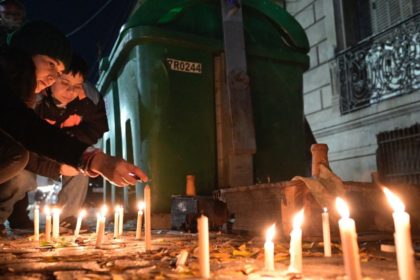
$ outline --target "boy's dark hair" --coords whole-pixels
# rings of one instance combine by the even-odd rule
[[[88,76],[88,66],[85,60],[79,55],[75,53],[73,53],[72,60],[70,65],[64,72],[64,74],[72,74],[72,76],[77,76],[75,75],[79,74],[84,78],[82,79],[86,80]]]

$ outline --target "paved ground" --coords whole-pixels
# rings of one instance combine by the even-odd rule
[[[84,234],[78,239],[71,235],[64,235],[53,244],[46,246],[41,242],[31,241],[32,231],[14,231],[8,230],[7,236],[0,237],[0,279],[155,279],[178,278],[198,278],[198,262],[196,258],[197,235],[175,231],[153,231],[152,251],[145,253],[144,242],[135,240],[135,226],[134,221],[130,221],[125,224],[123,237],[113,240],[113,224],[108,223],[106,229],[110,232],[105,238],[103,246],[99,249],[95,248],[96,234]],[[211,232],[211,262],[212,278],[221,279],[242,279],[253,278],[292,279],[293,275],[285,276],[289,264],[288,247],[287,242],[276,241],[275,255],[276,263],[276,271],[269,273],[263,271],[264,261],[263,247],[264,239]],[[304,243],[303,279],[343,279],[344,269],[341,252],[338,244],[333,249],[333,258],[323,258],[322,247],[315,243]],[[363,275],[372,279],[398,279],[396,262],[393,254],[380,252],[377,241],[361,244],[361,260]],[[187,250],[189,254],[185,267],[176,269],[176,257],[181,250]],[[93,210],[88,222],[95,227]],[[416,266],[420,268],[420,261]],[[41,231],[45,226],[41,225]]]

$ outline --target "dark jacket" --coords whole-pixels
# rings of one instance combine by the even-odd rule
[[[34,109],[37,114],[51,124],[60,128],[68,134],[77,138],[81,141],[91,145],[96,143],[98,139],[102,138],[104,133],[108,131],[108,125],[104,101],[99,92],[92,86],[94,90],[88,90],[88,85],[84,85],[84,89],[75,100],[67,104],[66,108],[57,108],[57,102],[52,95],[50,88],[43,91],[41,100],[37,104]],[[35,154],[31,153],[28,165],[25,169],[37,174],[57,180],[60,175],[60,169],[61,165],[53,161],[40,157]],[[64,146],[63,149],[68,148]]]
[[[30,108],[26,106],[16,93],[14,93],[11,87],[6,63],[4,59],[0,58],[0,129],[7,133],[18,142],[22,144],[26,149],[39,155],[45,156],[58,162],[72,166],[77,167],[83,153],[89,145],[79,141],[58,128],[49,124],[43,120]],[[62,148],[67,146],[67,150]]]

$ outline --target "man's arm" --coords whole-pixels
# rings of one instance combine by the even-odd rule
[[[28,163],[25,169],[33,173],[50,178],[56,180],[58,180],[60,176],[60,171],[61,165],[54,161],[46,158],[41,157],[33,153],[30,153],[30,155]]]

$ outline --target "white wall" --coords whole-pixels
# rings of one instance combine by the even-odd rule
[[[311,49],[309,54],[310,58],[310,68],[304,75],[304,112],[318,143],[326,143],[329,147],[329,159],[332,170],[341,178],[346,181],[371,181],[370,173],[376,170],[376,154],[377,144],[376,135],[381,132],[410,126],[420,121],[420,96],[418,92],[384,101],[375,106],[367,108],[342,116],[339,107],[339,97],[336,85],[336,74],[334,54],[337,43],[336,35],[333,0],[304,0],[298,1],[294,0],[285,2],[287,11],[294,16],[306,31]]]

